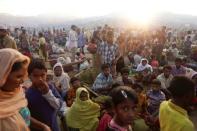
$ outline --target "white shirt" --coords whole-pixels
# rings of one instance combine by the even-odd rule
[[[170,86],[170,82],[172,81],[173,77],[173,76],[171,73],[170,75],[167,79],[164,75],[164,73],[163,73],[161,74],[156,78],[161,82],[161,88],[166,89]]]

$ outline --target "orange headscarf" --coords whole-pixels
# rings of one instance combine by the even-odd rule
[[[27,131],[29,130],[23,119],[19,113],[20,109],[27,106],[27,101],[25,97],[25,95],[22,88],[20,87],[15,90],[16,91],[10,92],[5,92],[1,90],[1,87],[5,84],[10,73],[13,65],[16,62],[20,62],[27,61],[25,66],[28,67],[30,60],[29,58],[23,55],[19,52],[17,50],[5,48],[6,49],[0,49],[0,131],[2,130],[9,131]]]

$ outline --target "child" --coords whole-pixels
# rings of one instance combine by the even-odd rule
[[[32,82],[32,86],[26,91],[26,97],[28,101],[28,106],[30,110],[32,117],[46,124],[54,131],[59,131],[59,128],[57,122],[57,111],[59,111],[65,103],[60,99],[61,97],[55,88],[51,85],[47,84],[46,79],[47,73],[47,69],[43,61],[39,60],[32,60],[32,61],[29,66],[28,70],[29,76]],[[34,131],[36,130],[34,129],[30,129]]]
[[[76,97],[76,91],[80,86],[81,88],[81,84],[79,79],[75,77],[72,77],[70,81],[71,85],[71,87],[68,91],[66,95],[65,101],[66,101],[68,107],[70,107],[73,103]]]
[[[53,82],[54,82],[57,89],[61,95],[63,98],[70,87],[69,80],[70,82],[70,78],[66,72],[64,72],[63,68],[61,63],[56,63],[53,68],[54,73]]]
[[[143,91],[143,89],[142,85],[138,84],[134,84],[134,86],[133,86],[137,94],[139,102],[138,101],[137,110],[138,115],[140,115],[141,117],[145,117],[144,116],[146,113],[146,105],[147,107],[146,95]]]
[[[159,80],[155,79],[154,79],[151,84],[151,90],[148,91],[147,94],[148,107],[147,108],[148,112],[152,115],[158,112],[159,108],[161,102],[165,100],[165,95],[161,90],[161,84]]]
[[[168,89],[170,92],[173,98],[168,101],[165,101],[160,105],[159,118],[160,123],[161,131],[194,131],[195,129],[193,124],[189,118],[188,115],[188,111],[187,113],[188,108],[191,104],[193,99],[195,96],[195,84],[189,79],[183,76],[175,76],[170,84],[170,86]]]
[[[66,116],[65,116],[68,128],[72,130],[73,128],[82,131],[96,131],[97,125],[98,127],[98,122],[99,122],[98,118],[100,115],[100,107],[99,105],[95,103],[90,100],[88,91],[84,88],[78,88],[76,94],[76,99],[75,101],[70,108],[69,108],[67,113]]]
[[[131,131],[132,129],[131,125],[134,117],[134,109],[138,101],[137,95],[135,93],[132,89],[124,86],[120,86],[112,90],[111,94],[112,98],[113,106],[114,110],[114,114],[113,118],[108,125],[106,131]]]
[[[105,101],[104,103],[104,107],[105,111],[103,115],[102,115],[100,120],[99,123],[97,130],[98,131],[105,131],[108,125],[112,119],[114,114],[113,111],[112,105],[113,107],[112,102],[111,96],[110,98]]]
[[[151,66],[154,68],[158,68],[159,67],[159,63],[158,60],[157,60],[155,55],[152,55],[151,58]]]

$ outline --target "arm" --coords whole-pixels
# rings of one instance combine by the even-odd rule
[[[51,131],[50,127],[49,127],[45,124],[37,120],[32,117],[30,119],[31,121],[31,125],[29,125],[33,128],[38,129],[42,129],[44,131]]]

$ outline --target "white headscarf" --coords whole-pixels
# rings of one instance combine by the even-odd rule
[[[143,58],[142,60],[141,58],[141,61],[139,65],[137,67],[136,71],[142,71],[146,69],[150,69],[151,72],[153,72],[152,66],[148,64],[148,61],[148,60]],[[142,61],[143,61],[146,60],[147,62],[147,64],[144,66],[143,67]]]
[[[53,81],[55,82],[56,86],[60,84],[62,89],[62,90],[66,91],[70,88],[69,81],[70,83],[70,78],[67,73],[65,73],[61,63],[56,63],[53,68],[53,72],[54,71],[56,67],[61,67],[62,71],[62,74],[59,76],[55,76],[55,75],[54,73]]]

